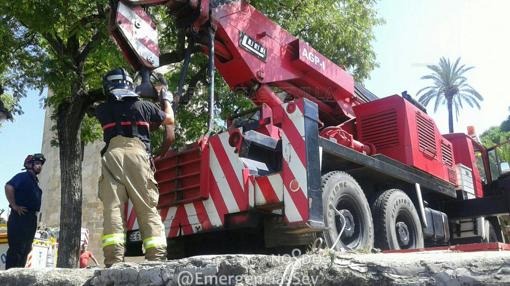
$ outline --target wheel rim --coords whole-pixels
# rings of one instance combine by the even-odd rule
[[[399,249],[411,249],[417,247],[417,227],[411,214],[404,211],[400,211],[397,216],[395,226],[395,230]]]
[[[361,209],[356,200],[350,197],[345,197],[337,202],[336,209],[340,213],[341,213],[344,218],[343,220],[339,214],[335,212],[335,221],[336,231],[335,240],[338,236],[338,235],[344,226],[344,229],[340,238],[340,242],[343,248],[350,249],[356,249],[361,244],[363,237],[364,224],[365,222],[361,214],[362,214]]]
[[[410,238],[408,226],[403,222],[397,222],[396,226],[397,234],[397,238],[400,246],[401,245],[408,245],[410,241]]]

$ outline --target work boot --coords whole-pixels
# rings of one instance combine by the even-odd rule
[[[117,263],[124,262],[124,247],[120,245],[110,245],[103,248],[104,254],[104,263],[106,268],[110,268],[113,264]]]
[[[154,247],[145,251],[145,256],[146,260],[151,261],[166,261],[167,259],[166,247]]]

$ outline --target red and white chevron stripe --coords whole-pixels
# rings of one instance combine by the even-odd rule
[[[215,136],[211,137],[209,141],[209,180],[208,184],[209,188],[209,198],[205,200],[174,206],[162,211],[161,215],[168,233],[168,237],[174,237],[182,235],[187,235],[222,227],[224,224],[224,219],[226,214],[249,210],[249,193],[245,189],[247,177],[243,175],[244,166],[237,156],[234,152],[234,148],[228,144],[228,132]]]
[[[27,262],[26,260],[25,268],[32,268],[33,250],[32,252],[31,250],[27,257]]]
[[[133,49],[137,51],[140,56],[142,61],[144,61],[147,66],[155,68],[159,66],[159,57],[160,53],[158,43],[158,36],[157,29],[150,16],[145,12],[141,6],[133,7],[128,7],[120,1],[118,5],[116,19],[118,25],[125,38]]]
[[[127,228],[128,230],[132,230],[139,229],[138,220],[137,222],[136,216],[132,202],[129,199],[127,203],[125,203],[124,212],[124,216],[126,223]]]
[[[284,217],[286,222],[290,224],[305,222],[308,218],[309,202],[307,192],[307,186],[305,132],[302,101],[300,104],[290,103],[282,105],[278,111],[283,115],[280,131],[282,142],[283,159],[281,172],[265,176],[250,176],[248,170],[228,142],[230,132],[226,132],[210,137],[208,143],[208,151],[202,153],[202,164],[207,164],[208,174],[201,174],[202,187],[207,187],[209,196],[204,200],[197,200],[161,209],[160,214],[165,226],[169,238],[209,231],[223,227],[226,215],[247,211],[252,208],[262,208],[266,206],[274,206],[283,203]],[[129,230],[138,228],[132,205],[130,202],[126,208],[126,215],[127,225]]]
[[[269,176],[264,176],[255,178],[255,200],[257,206],[267,205],[279,203],[283,201],[283,182],[281,174],[277,173]]]
[[[308,208],[309,204],[307,195],[306,154],[303,108],[302,102],[297,103],[284,103],[281,108],[285,115],[281,126],[283,159],[282,176],[284,188],[284,197],[283,195],[285,219],[288,223],[296,223],[308,220]]]

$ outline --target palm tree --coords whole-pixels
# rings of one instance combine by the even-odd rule
[[[455,109],[457,120],[459,112],[463,107],[463,103],[467,103],[471,107],[476,107],[480,109],[479,101],[483,101],[483,97],[472,87],[467,83],[467,79],[464,75],[466,72],[474,68],[463,65],[459,65],[460,57],[452,65],[449,59],[442,57],[439,62],[439,65],[426,65],[433,73],[424,76],[420,79],[428,80],[432,80],[433,84],[422,89],[416,94],[421,97],[417,100],[426,107],[435,98],[434,109],[435,113],[439,106],[446,103],[448,109],[449,129],[450,134],[454,132],[453,123],[453,109]]]

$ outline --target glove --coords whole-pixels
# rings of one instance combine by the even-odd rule
[[[163,86],[168,86],[168,84],[166,78],[160,73],[156,73],[155,75],[156,77]]]
[[[168,89],[168,84],[165,78],[162,74],[159,73],[155,74],[155,75],[159,81],[161,83],[162,87],[160,94],[160,97],[161,101],[168,101],[171,105],[173,102],[173,95],[170,91],[166,90]]]
[[[161,90],[161,93],[160,91],[159,96],[161,104],[162,104],[166,101],[168,101],[168,105],[169,103],[171,106],[174,101],[174,97],[172,93],[165,88],[167,87],[163,87]]]
[[[166,101],[170,103],[168,104],[172,104],[173,102],[173,94],[164,87],[162,89],[160,94],[162,101]]]

